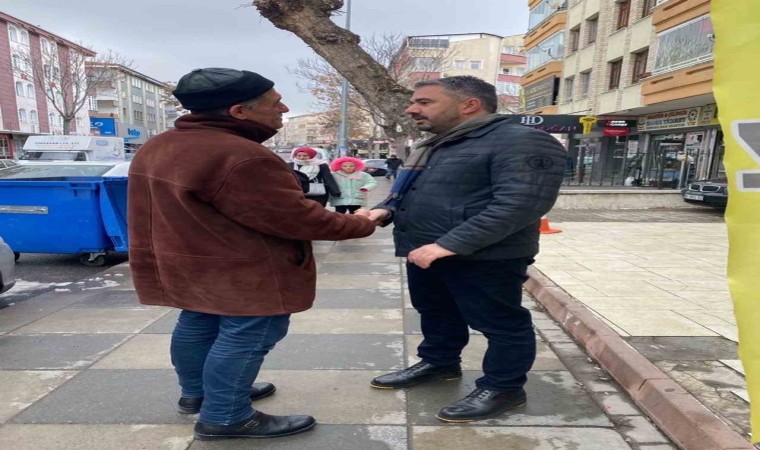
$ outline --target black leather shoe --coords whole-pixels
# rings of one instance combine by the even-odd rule
[[[436,366],[424,361],[422,361],[412,366],[402,370],[377,377],[370,382],[371,386],[380,389],[395,389],[404,388],[431,381],[445,380],[447,381],[460,379],[463,375],[459,364],[452,366]]]
[[[270,415],[257,411],[250,418],[231,425],[213,425],[197,422],[194,429],[196,440],[215,440],[235,438],[273,438],[291,435],[307,431],[315,426],[316,422],[313,417],[305,415],[281,416]]]
[[[199,413],[204,399],[203,397],[197,398],[193,398],[181,397],[178,403],[177,409],[180,414],[195,414]],[[259,383],[254,383],[252,386],[252,393],[250,397],[252,401],[262,399],[271,395],[276,391],[276,387],[272,383],[264,382]]]
[[[452,404],[441,409],[437,416],[437,418],[445,422],[452,422],[457,423],[470,422],[489,418],[500,414],[506,411],[526,404],[527,399],[525,391],[522,389],[515,391],[501,392],[477,388],[464,398]]]

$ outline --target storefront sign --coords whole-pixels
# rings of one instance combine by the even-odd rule
[[[116,136],[116,126],[114,118],[103,118],[91,117],[90,119],[91,127],[97,129],[99,135],[104,136]]]
[[[532,110],[543,107],[553,105],[557,97],[558,89],[557,77],[551,77],[523,87],[525,106],[525,110]]]
[[[580,121],[581,116],[577,115],[507,115],[511,117],[513,122],[542,130],[551,133],[561,134],[572,133],[580,133],[582,130],[582,125]]]
[[[626,120],[616,119],[612,120],[608,119],[604,119],[600,121],[600,125],[604,127],[615,127],[636,128],[637,126],[637,120]]]
[[[703,107],[702,108],[699,124],[700,126],[717,125],[717,104],[711,104]]]
[[[603,130],[603,136],[628,136],[629,134],[629,129],[627,128],[615,127],[604,127]]]
[[[648,131],[674,129],[700,126],[700,115],[702,107],[695,107],[684,109],[664,112],[652,114],[640,117],[638,123],[638,131]]]

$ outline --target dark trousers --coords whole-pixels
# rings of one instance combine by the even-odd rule
[[[247,419],[255,413],[250,402],[251,386],[258,374],[265,356],[287,333],[290,315],[248,317],[244,316],[225,316],[182,310],[173,334],[171,344],[171,359],[179,379],[183,397],[205,397],[200,413],[199,421],[206,424],[227,425]]]
[[[347,214],[352,214],[357,210],[361,208],[361,206],[359,205],[336,205],[335,208],[336,212],[344,214],[349,213]]]
[[[408,282],[413,306],[421,314],[421,326],[424,339],[418,348],[418,356],[424,361],[441,367],[460,363],[462,350],[469,341],[469,327],[482,333],[487,338],[488,347],[483,360],[483,376],[476,381],[477,387],[498,391],[507,391],[521,388],[527,382],[527,375],[536,357],[536,341],[530,312],[521,306],[522,285],[527,278],[526,274],[527,266],[534,261],[530,258],[487,261],[473,261],[442,259],[435,262],[427,269],[422,269],[413,264],[407,263]]]

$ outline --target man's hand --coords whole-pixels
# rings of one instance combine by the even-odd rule
[[[408,261],[418,266],[423,269],[427,269],[436,260],[445,257],[455,255],[455,253],[448,250],[434,243],[435,244],[429,244],[418,248],[409,253],[407,257]]]
[[[377,224],[381,224],[390,217],[391,214],[390,211],[383,209],[378,209],[368,210],[361,208],[353,213],[367,217],[372,220]]]

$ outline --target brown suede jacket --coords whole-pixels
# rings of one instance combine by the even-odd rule
[[[274,135],[276,131],[253,122],[221,117],[186,115],[176,121],[176,129],[155,137],[141,147],[130,166],[128,191],[129,261],[136,290],[141,304],[170,306],[195,311],[220,315],[263,316],[298,312],[311,308],[315,295],[316,273],[310,240],[339,240],[369,236],[374,230],[374,225],[364,218],[330,212],[316,202],[306,199],[295,176],[284,161],[259,143]]]

